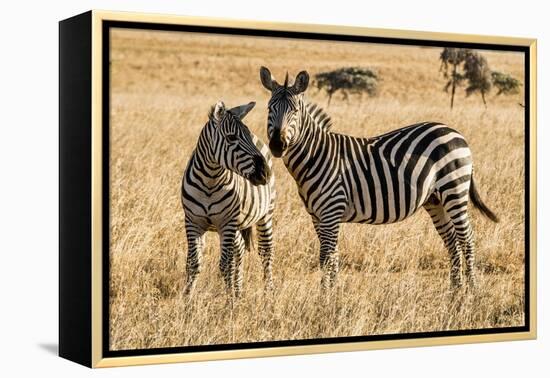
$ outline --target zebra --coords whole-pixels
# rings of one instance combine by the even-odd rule
[[[201,268],[202,252],[204,245],[204,234],[208,231],[217,231],[220,237],[221,254],[219,267],[229,293],[236,297],[240,296],[242,287],[242,261],[245,249],[250,249],[252,242],[252,227],[257,227],[258,251],[262,261],[265,285],[266,289],[271,289],[273,285],[272,277],[273,245],[272,220],[275,200],[274,177],[271,173],[272,167],[272,160],[267,146],[251,133],[242,120],[255,105],[254,102],[227,110],[221,100],[211,108],[208,121],[201,131],[196,147],[191,156],[182,178],[181,199],[185,215],[185,226],[188,249],[186,269],[187,277],[184,294],[192,293]]]
[[[268,105],[267,131],[270,149],[274,157],[281,158],[297,185],[299,194],[311,218],[320,243],[320,267],[323,272],[321,286],[323,290],[334,286],[339,264],[337,242],[341,223],[387,224],[401,221],[409,217],[422,207],[427,211],[450,256],[450,282],[453,289],[462,286],[462,254],[465,260],[465,273],[469,286],[475,286],[474,258],[475,254],[474,235],[467,211],[468,197],[476,208],[495,223],[499,219],[482,201],[474,183],[471,152],[465,139],[460,133],[443,124],[435,122],[418,123],[370,138],[360,138],[331,132],[332,121],[325,111],[315,104],[304,101],[304,93],[308,86],[309,76],[306,71],[300,71],[291,87],[288,83],[288,72],[283,85],[277,83],[267,68],[261,67],[260,72],[261,83],[272,93]]]

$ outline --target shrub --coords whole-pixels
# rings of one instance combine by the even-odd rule
[[[323,90],[328,94],[328,104],[329,106],[333,94],[338,91],[342,92],[344,99],[348,99],[348,94],[356,94],[365,92],[370,96],[376,96],[378,81],[379,78],[376,72],[370,69],[358,67],[345,67],[336,70],[320,73],[315,75],[315,82],[318,89]]]
[[[498,89],[497,95],[505,94],[506,95],[516,94],[519,93],[519,87],[522,85],[520,81],[508,74],[496,71],[493,71],[491,74],[493,86]]]

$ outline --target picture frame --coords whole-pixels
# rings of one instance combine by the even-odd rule
[[[535,339],[536,335],[536,135],[536,39],[380,29],[343,26],[281,23],[104,11],[93,10],[59,22],[59,165],[60,169],[59,291],[59,356],[89,367],[104,367],[319,353],[407,347]],[[523,110],[524,202],[524,248],[523,325],[517,326],[354,336],[340,336],[318,339],[269,340],[228,343],[110,350],[110,343],[110,267],[111,200],[109,196],[110,142],[113,74],[110,33],[116,29],[260,38],[351,43],[369,43],[384,46],[408,46],[464,48],[487,51],[503,51],[523,54],[524,60],[522,81],[524,94]],[[259,77],[249,78],[261,88]],[[208,106],[201,111],[206,114]]]

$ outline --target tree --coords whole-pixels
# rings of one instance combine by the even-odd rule
[[[479,92],[486,108],[487,106],[485,96],[491,89],[491,71],[488,65],[486,58],[479,53],[470,51],[467,55],[464,64],[464,75],[468,82],[468,85],[466,89],[466,96],[470,96],[472,93]]]
[[[466,93],[466,97],[478,91],[485,106],[487,106],[486,96],[494,85],[498,90],[497,95],[504,94],[515,94],[519,92],[519,88],[521,84],[518,80],[507,74],[491,70],[486,58],[478,52],[469,49],[449,48],[445,48],[440,55],[441,64],[440,69],[448,80],[444,88],[447,93],[451,87],[451,110],[453,107],[456,88],[467,82]]]
[[[450,107],[453,108],[456,89],[466,78],[463,73],[459,70],[461,65],[465,62],[467,57],[470,53],[470,49],[450,48],[445,48],[440,55],[441,66],[439,71],[443,71],[444,77],[448,80],[444,88],[447,93],[450,87],[451,89],[451,100]]]
[[[347,99],[350,93],[356,94],[358,93],[365,92],[370,96],[375,96],[377,91],[378,79],[378,75],[371,69],[356,67],[345,67],[336,70],[320,73],[315,75],[315,82],[318,89],[323,90],[328,94],[328,101],[327,106],[329,106],[331,101],[332,96],[336,91],[341,91],[345,99]]]

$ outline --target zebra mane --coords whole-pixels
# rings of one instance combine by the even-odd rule
[[[329,132],[332,126],[332,122],[331,117],[327,114],[323,108],[314,103],[306,103],[306,109],[312,118],[315,123],[321,130],[325,132]]]

